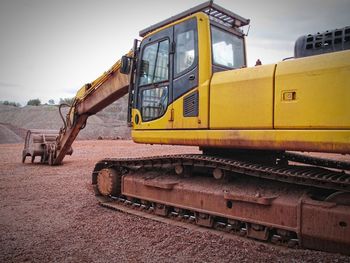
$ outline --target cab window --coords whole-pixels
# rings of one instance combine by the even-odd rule
[[[141,65],[141,70],[139,86],[141,86],[155,83],[165,81],[169,79],[168,69],[169,59],[169,40],[163,40],[163,41],[152,44],[145,47],[142,58]]]
[[[216,65],[223,66],[229,68],[240,68],[245,65],[244,54],[244,46],[243,39],[233,34],[220,29],[214,26],[211,26],[212,42],[212,47],[213,63]]]
[[[175,73],[176,75],[180,74],[190,68],[193,64],[195,60],[195,37],[194,39],[195,34],[193,29],[177,34],[176,39],[176,57],[175,62],[176,60]]]
[[[174,67],[174,78],[176,79],[184,75],[196,67],[198,63],[198,47],[197,43],[198,39],[197,30],[197,24],[196,17],[188,20],[174,26],[174,40],[175,44]]]
[[[146,89],[142,91],[141,95],[142,97],[141,112],[143,121],[147,121],[152,120],[164,114],[165,111],[167,107],[168,101],[168,86],[162,86],[164,87],[159,87],[150,89]]]
[[[140,68],[140,80],[139,78],[141,115],[143,121],[149,121],[158,118],[164,114],[168,105],[169,83],[169,40],[165,39],[148,45],[144,48]]]

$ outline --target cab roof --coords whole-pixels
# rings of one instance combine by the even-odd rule
[[[211,0],[187,10],[183,12],[158,23],[150,26],[144,29],[139,32],[139,37],[143,37],[152,32],[162,27],[181,19],[191,15],[198,12],[203,12],[207,14],[211,20],[215,21],[215,22],[220,24],[231,29],[235,29],[249,24],[250,20],[242,17],[216,4]]]

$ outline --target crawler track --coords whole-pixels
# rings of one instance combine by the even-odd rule
[[[247,233],[243,223],[239,229],[228,223],[223,220],[219,220],[215,221],[212,228],[204,227],[196,223],[195,213],[188,211],[181,215],[176,212],[169,213],[166,217],[155,214],[153,206],[148,206],[144,205],[145,201],[137,200],[131,201],[124,198],[108,197],[97,196],[100,205],[107,208],[126,213],[153,220],[159,222],[174,225],[179,227],[202,232],[207,232],[215,234],[224,235],[225,238],[233,239],[238,236],[245,237]],[[298,248],[298,239],[282,240],[280,235],[274,235],[270,241],[272,244],[286,246],[293,248]]]
[[[302,233],[302,222],[307,220],[301,218],[304,201],[300,201],[308,189],[323,189],[327,192],[343,192],[349,199],[350,185],[349,164],[344,162],[334,162],[323,159],[308,157],[304,159],[301,155],[290,154],[285,157],[295,162],[302,162],[315,165],[321,163],[333,169],[304,165],[283,165],[277,166],[247,162],[218,157],[188,154],[190,155],[176,155],[141,158],[105,159],[97,163],[92,175],[92,181],[97,196],[101,205],[110,208],[143,216],[153,219],[157,216],[164,216],[160,221],[173,219],[181,224],[188,223],[252,238],[290,247],[305,247],[343,253],[347,254],[350,248],[350,241],[346,237],[342,242],[334,241],[332,236],[328,238],[327,234],[320,238],[313,239]],[[204,169],[209,172],[219,169],[229,176],[240,174],[239,178],[261,178],[267,183],[266,179],[283,183],[270,183],[284,187],[289,184],[291,191],[295,191],[294,201],[284,201],[287,194],[282,194],[282,199],[274,204],[269,203],[277,197],[270,196],[253,198],[227,195],[227,207],[231,209],[233,202],[237,210],[236,202],[231,200],[238,200],[243,205],[240,209],[245,210],[245,203],[247,207],[256,206],[252,211],[264,214],[265,208],[270,210],[270,219],[277,210],[284,210],[284,202],[287,207],[295,206],[300,211],[290,215],[285,211],[276,217],[298,217],[297,224],[289,227],[282,224],[265,221],[265,222],[232,213],[227,217],[222,214],[220,208],[212,213],[210,209],[196,209],[181,203],[174,205],[169,200],[157,198],[156,190],[147,193],[147,187],[161,188],[160,192],[170,190],[173,183],[148,185],[144,189],[140,188],[130,195],[124,193],[118,196],[100,196],[97,185],[97,176],[102,169],[111,169],[117,171],[120,177],[131,174],[135,179],[130,178],[125,182],[132,182],[136,186],[138,178],[146,171],[158,171],[163,168],[167,171],[176,169],[178,167],[182,167],[184,171],[199,168]],[[306,211],[311,211],[312,215],[307,217],[322,217],[324,203],[315,205],[306,198],[305,201]],[[347,222],[341,220],[349,216],[348,203],[340,209],[341,219],[337,218],[335,223],[344,224],[347,230]],[[193,195],[201,195],[202,200],[207,200],[208,196],[189,185],[188,189],[193,189]],[[175,195],[186,195],[186,190],[176,190]],[[143,192],[147,198],[138,197],[136,192]],[[323,225],[328,219],[324,217],[318,225]],[[311,209],[306,208],[310,204]],[[314,224],[312,221],[306,224]],[[244,187],[244,183],[240,187]]]
[[[262,178],[280,181],[294,184],[303,185],[346,192],[350,192],[350,173],[343,171],[335,171],[321,167],[289,165],[274,166],[270,165],[253,163],[216,157],[188,154],[190,155],[173,155],[142,158],[134,158],[106,159],[102,160],[96,164],[93,174],[95,177],[100,169],[111,167],[117,167],[127,169],[161,167],[175,167],[179,165],[187,167],[199,167],[211,169],[219,168],[224,171]],[[322,159],[310,157],[306,157],[303,159],[301,155],[290,154],[290,159],[300,161],[304,160],[315,165],[319,162],[325,163],[327,159]],[[337,162],[336,168],[349,168],[350,164],[343,162]],[[329,164],[333,161],[329,159]]]

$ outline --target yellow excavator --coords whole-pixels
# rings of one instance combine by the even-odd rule
[[[333,159],[325,159],[295,152],[317,152],[343,154],[350,154],[350,49],[350,27],[302,36],[295,42],[295,57],[273,64],[247,67],[244,27],[251,21],[209,1],[140,31],[141,41],[135,40],[132,50],[99,78],[79,89],[66,117],[60,112],[64,125],[59,131],[28,130],[22,157],[31,156],[33,163],[37,155],[41,158],[40,162],[55,165],[61,164],[65,156],[72,153],[71,145],[89,117],[128,93],[128,123],[132,128],[132,139],[137,143],[199,146],[204,154],[168,155],[145,158],[105,159],[97,163],[92,174],[92,184],[102,205],[109,207],[126,206],[148,213],[218,229],[255,239],[291,247],[299,247],[350,254],[350,163]]]

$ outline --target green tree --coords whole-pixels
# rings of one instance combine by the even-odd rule
[[[55,101],[53,99],[49,99],[51,100],[48,100],[48,104],[53,105],[55,104]]]
[[[33,106],[37,106],[41,105],[41,103],[40,99],[32,99],[28,101],[27,104],[28,105]]]
[[[72,98],[63,98],[65,99],[60,98],[59,104],[65,104],[72,105],[74,101],[74,97]]]
[[[7,100],[5,101],[0,101],[0,104],[5,105],[17,107],[19,107],[22,105],[20,103],[8,101]]]

